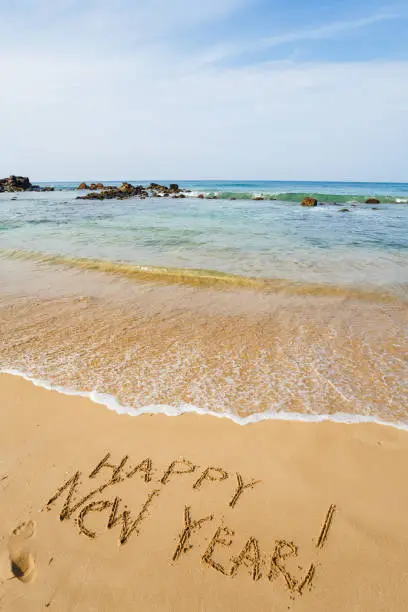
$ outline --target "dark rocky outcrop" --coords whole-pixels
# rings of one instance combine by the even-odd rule
[[[149,196],[148,192],[142,185],[134,186],[129,183],[125,182],[119,188],[110,186],[100,191],[88,193],[87,195],[78,197],[77,199],[94,200],[117,199],[123,199],[136,198],[143,199]]]
[[[317,206],[317,201],[315,198],[307,197],[303,199],[303,200],[301,203],[302,206],[310,207],[314,207]]]
[[[49,186],[42,188],[38,185],[32,185],[28,177],[18,176],[12,175],[7,178],[0,179],[0,192],[16,192],[33,191],[37,192],[50,191],[54,191],[54,188]]]
[[[78,196],[78,199],[94,200],[115,199],[125,199],[134,198],[143,199],[149,197],[162,197],[185,198],[184,190],[180,188],[177,184],[171,184],[167,186],[156,183],[151,183],[146,187],[139,185],[135,186],[127,182],[123,182],[120,187],[110,186],[105,186],[101,183],[93,183],[88,187],[84,182],[77,188],[94,190],[84,196]]]
[[[92,183],[88,186],[86,182],[81,182],[77,189],[80,190],[99,190],[106,189],[109,187],[105,187],[103,183],[100,182],[96,183]]]
[[[34,189],[28,177],[26,177],[11,175],[9,178],[0,179],[0,191],[5,192],[20,192]]]
[[[183,192],[182,191],[177,184],[170,184],[169,187],[155,183],[150,183],[146,189],[150,191],[153,197],[167,197],[174,194]]]
[[[130,183],[124,182],[120,188],[119,187],[119,191],[128,197],[148,197],[149,193],[148,192],[142,185],[134,186]]]
[[[365,202],[365,203],[370,204],[379,204],[380,202],[381,201],[376,198],[368,198]]]

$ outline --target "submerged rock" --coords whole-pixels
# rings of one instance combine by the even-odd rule
[[[368,198],[365,202],[365,203],[370,204],[379,204],[380,202],[381,201],[376,198]]]
[[[347,208],[343,208],[338,211],[344,213],[346,212],[350,212],[351,211]]]
[[[307,197],[303,199],[303,200],[301,203],[302,206],[311,207],[317,206],[317,201],[315,198]]]

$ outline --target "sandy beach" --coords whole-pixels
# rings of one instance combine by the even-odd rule
[[[372,424],[347,424],[271,421],[245,426],[208,416],[188,415],[175,418],[162,415],[133,417],[116,414],[85,399],[42,389],[18,377],[1,374],[0,484],[1,610],[12,612],[46,609],[65,611],[116,610],[207,611],[286,610],[323,611],[332,610],[387,611],[408,608],[408,536],[406,510],[408,503],[405,468],[408,460],[408,436],[403,430]]]
[[[50,1],[0,2],[1,37],[0,156],[0,612],[408,612],[408,36],[408,2],[276,2],[261,0]]]

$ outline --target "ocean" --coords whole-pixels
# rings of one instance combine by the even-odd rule
[[[240,276],[279,279],[305,283],[325,283],[344,286],[384,287],[404,291],[408,282],[408,206],[408,185],[394,184],[231,182],[179,182],[180,186],[198,193],[217,195],[220,199],[212,200],[155,198],[141,201],[135,200],[94,202],[77,200],[76,184],[64,183],[54,185],[60,191],[45,193],[0,194],[0,227],[1,249],[31,251],[44,254],[122,263],[131,265],[215,271]],[[312,195],[325,204],[312,210],[300,208],[299,204],[305,195]],[[375,196],[381,201],[380,205],[362,204],[366,199]],[[268,198],[259,201],[255,197]]]
[[[0,305],[2,316],[0,367],[69,392],[90,394],[94,400],[132,414],[161,411],[172,415],[187,411],[207,412],[245,422],[264,418],[367,419],[408,427],[408,184],[241,181],[171,181],[190,191],[185,199],[158,198],[96,201],[78,200],[77,183],[54,183],[55,192],[0,193]],[[320,203],[313,209],[299,206],[304,196],[314,196]],[[365,204],[368,197],[378,198],[380,204]],[[151,182],[128,180],[134,184]]]

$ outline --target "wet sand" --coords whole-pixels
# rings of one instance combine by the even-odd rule
[[[408,536],[406,470],[408,463],[408,434],[390,427],[366,424],[305,423],[270,421],[243,427],[211,416],[120,416],[82,398],[66,396],[39,388],[18,377],[0,374],[0,609],[6,612],[21,612],[44,609],[79,612],[92,610],[229,611],[267,610],[342,611],[402,611],[408,609]]]
[[[370,294],[357,298],[355,293],[308,295],[295,295],[290,291],[258,291],[240,288],[201,288],[160,283],[141,282],[95,271],[4,260],[0,270],[0,368],[19,370],[35,378],[80,391],[93,390],[110,395],[130,410],[160,405],[181,408],[187,404],[203,410],[231,413],[244,418],[255,414],[298,413],[313,415],[343,414],[404,423],[408,422],[408,363],[406,357],[408,342],[408,309],[406,300]]]

